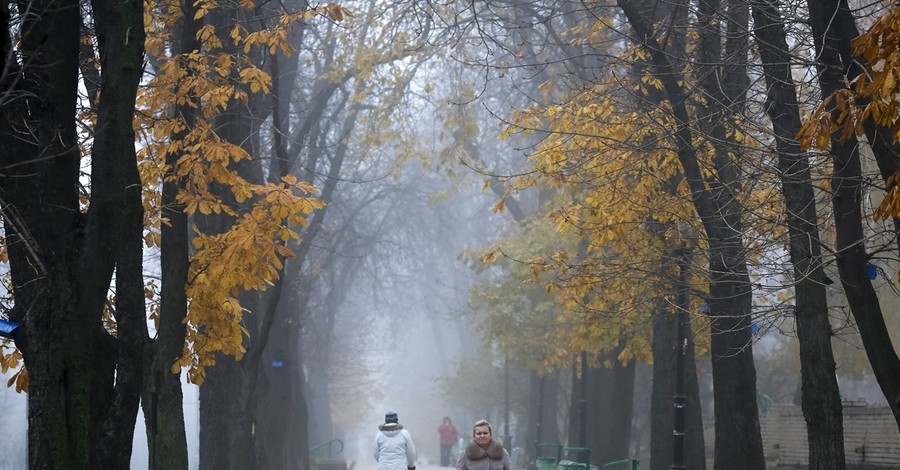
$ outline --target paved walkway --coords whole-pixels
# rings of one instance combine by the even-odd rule
[[[421,463],[417,465],[416,470],[453,470],[453,467],[440,467],[439,465],[427,464],[423,464]],[[361,464],[357,463],[353,465],[353,467],[349,470],[377,470],[377,465],[373,462],[371,463]]]

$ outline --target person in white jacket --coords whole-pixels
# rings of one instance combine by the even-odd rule
[[[378,470],[415,470],[417,457],[415,446],[409,433],[398,421],[398,415],[394,412],[388,412],[385,417],[385,423],[378,426],[379,431],[375,438],[374,457],[378,464]]]

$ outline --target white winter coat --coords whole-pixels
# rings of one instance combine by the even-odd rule
[[[379,431],[375,438],[374,458],[378,463],[378,470],[407,470],[408,467],[414,467],[416,462],[417,456],[415,447],[412,439],[409,433],[399,423],[387,423],[379,426]]]

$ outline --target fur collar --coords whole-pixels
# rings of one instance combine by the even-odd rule
[[[379,425],[378,429],[381,431],[398,431],[404,428],[403,427],[402,425],[398,423],[387,423]]]
[[[501,443],[495,438],[491,438],[491,439],[486,450],[481,448],[473,439],[467,444],[465,451],[466,457],[471,460],[479,460],[487,457],[494,460],[501,459],[503,458],[503,448]]]

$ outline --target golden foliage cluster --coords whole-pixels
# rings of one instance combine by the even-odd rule
[[[680,249],[702,253],[707,246],[672,137],[678,128],[666,101],[649,108],[628,97],[650,95],[663,87],[658,79],[647,74],[636,77],[626,68],[609,67],[604,77],[575,90],[559,90],[552,80],[538,87],[543,97],[554,104],[532,106],[516,111],[501,136],[507,138],[525,137],[539,130],[543,136],[530,157],[536,175],[528,175],[528,182],[510,181],[510,187],[545,186],[561,194],[552,201],[556,208],[545,214],[554,234],[551,239],[568,239],[567,247],[547,248],[541,253],[523,261],[530,271],[531,282],[542,286],[552,295],[556,310],[552,328],[541,330],[543,340],[552,335],[542,360],[557,367],[572,360],[572,351],[604,352],[624,345],[618,360],[650,359],[651,315],[675,311],[674,283],[677,273],[674,250]],[[739,200],[765,213],[759,221],[772,220],[781,206],[777,183],[759,186],[748,185],[740,190]],[[696,132],[694,144],[704,178],[715,182],[717,149],[702,132]],[[695,256],[688,283],[692,291],[690,311],[697,312],[708,282],[703,277],[703,256]],[[726,136],[733,144],[754,148],[756,139],[738,122],[724,122]],[[620,63],[633,64],[643,63],[642,49],[634,48],[621,51]],[[708,319],[696,313],[691,323],[696,331],[708,327]],[[483,255],[484,262],[498,262],[503,259],[496,248]],[[777,234],[785,229],[759,225],[754,229]],[[700,97],[689,103],[689,110],[696,113],[703,103]],[[696,347],[701,355],[706,346],[702,336]],[[504,252],[510,247],[512,239],[503,240]],[[499,323],[504,327],[514,326],[508,319]],[[594,35],[598,28],[583,28]]]
[[[283,12],[267,28],[250,30],[250,23],[237,21],[224,38],[212,24],[204,24],[196,33],[202,49],[171,55],[172,28],[181,13],[176,1],[147,11],[147,47],[159,69],[138,98],[139,117],[137,124],[146,136],[139,151],[139,167],[144,184],[148,231],[147,245],[158,245],[160,225],[166,223],[161,211],[161,182],[174,181],[181,187],[176,199],[188,215],[224,215],[234,222],[223,233],[207,234],[194,227],[193,248],[189,269],[187,330],[182,358],[171,365],[173,374],[187,367],[190,382],[203,383],[205,367],[215,364],[215,353],[223,353],[240,359],[244,353],[243,338],[249,332],[241,325],[245,310],[238,299],[240,291],[264,290],[278,278],[285,258],[293,255],[288,243],[300,239],[298,228],[307,225],[307,216],[324,205],[313,186],[290,175],[275,184],[257,184],[240,177],[233,164],[252,158],[243,147],[220,138],[211,122],[235,103],[246,103],[252,94],[268,93],[273,80],[253,59],[274,53],[293,54],[293,48],[287,41],[289,28],[322,14],[338,22],[350,12],[335,4],[293,13]],[[197,0],[194,20],[202,19],[219,6],[215,0]],[[197,110],[192,120],[175,112],[179,106]],[[239,6],[249,17],[256,5],[250,0],[243,0]],[[169,155],[178,157],[172,169],[164,163]],[[225,200],[215,188],[226,188],[231,196]],[[150,316],[158,323],[158,311]],[[148,289],[148,295],[155,295],[155,289]]]
[[[250,210],[240,216],[230,230],[220,234],[208,235],[197,232],[193,242],[196,251],[191,263],[190,280],[187,292],[191,302],[187,319],[188,329],[184,354],[179,362],[172,365],[173,373],[182,367],[187,367],[190,380],[194,383],[202,383],[204,367],[214,364],[214,354],[219,351],[240,359],[245,351],[242,345],[242,337],[248,333],[241,325],[244,311],[237,297],[240,291],[265,290],[276,279],[283,268],[283,258],[294,255],[287,245],[288,241],[299,240],[299,234],[291,227],[306,226],[308,215],[324,206],[322,199],[298,196],[298,194],[312,194],[317,190],[306,183],[297,181],[291,176],[284,178],[284,185],[269,185],[259,189],[263,192]]]
[[[23,364],[21,352],[7,339],[0,339],[0,373],[5,374],[11,370],[16,370],[10,377],[7,382],[8,387],[15,387],[16,392],[20,393],[27,390],[29,383],[28,374]]]
[[[864,59],[867,69],[845,88],[825,98],[803,125],[799,135],[800,141],[804,148],[828,149],[833,135],[842,141],[854,136],[864,135],[867,123],[874,123],[889,132],[892,142],[900,142],[900,6],[895,3],[885,14],[872,24],[868,30],[852,41],[856,55]],[[900,173],[889,176],[886,180],[887,194],[874,214],[877,219],[900,218]]]

